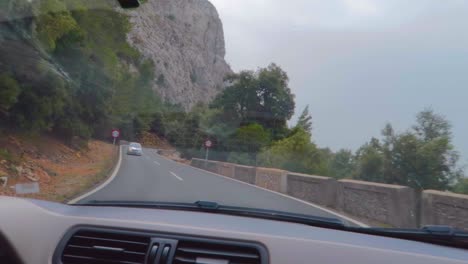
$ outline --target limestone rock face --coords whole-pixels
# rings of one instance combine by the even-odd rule
[[[223,26],[216,9],[208,0],[148,0],[139,8],[125,12],[130,16],[130,20],[133,26],[128,38],[129,43],[143,53],[145,57],[153,59],[155,66],[155,78],[153,88],[162,98],[173,103],[178,103],[187,110],[199,102],[208,102],[218,94],[224,87],[223,80],[226,75],[232,72],[230,67],[224,59],[225,49]]]

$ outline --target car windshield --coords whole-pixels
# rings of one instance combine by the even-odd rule
[[[428,225],[447,225],[468,230],[468,178],[465,169],[468,159],[468,73],[468,1],[411,1],[389,0],[376,1],[242,0],[0,0],[0,195],[76,204],[98,201],[188,203],[202,201],[243,208],[268,210],[339,219],[352,226],[414,228]],[[141,5],[133,8],[122,7],[126,3]]]

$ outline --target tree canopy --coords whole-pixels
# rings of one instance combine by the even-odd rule
[[[424,110],[417,115],[416,119],[416,123],[411,130],[401,133],[395,133],[392,127],[388,124],[382,132],[383,138],[382,143],[377,139],[373,139],[358,150],[356,156],[356,167],[355,178],[378,182],[406,185],[419,189],[428,189],[449,190],[462,176],[462,171],[457,165],[459,157],[451,142],[450,124],[446,119],[430,110]]]
[[[294,134],[289,137],[283,139],[275,142],[270,147],[266,148],[259,154],[258,163],[263,166],[279,168],[296,172],[307,173],[326,174],[326,167],[323,158],[323,156],[315,144],[311,142],[310,135],[302,129],[298,129]]]
[[[266,68],[262,68],[255,72],[249,71],[243,71],[238,74],[228,75],[227,82],[232,84],[214,100],[211,107],[222,109],[225,118],[231,121],[237,122],[241,125],[245,125],[253,123],[257,123],[261,125],[266,129],[272,131],[274,137],[281,132],[282,128],[286,127],[286,123],[293,115],[295,106],[294,97],[288,85],[289,80],[287,75],[277,64],[271,64]]]

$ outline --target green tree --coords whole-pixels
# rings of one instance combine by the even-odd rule
[[[286,121],[291,118],[294,113],[295,106],[294,97],[288,85],[289,79],[286,72],[282,70],[279,66],[273,63],[266,68],[258,70],[258,84],[256,92],[259,100],[257,105],[257,109],[254,115],[254,119],[259,120],[263,126],[272,130],[275,137],[276,128],[286,127]]]
[[[260,125],[254,123],[238,128],[234,135],[230,139],[228,144],[230,144],[230,148],[238,152],[245,152],[254,153],[258,152],[261,148],[266,146],[270,140],[270,136],[268,132]]]
[[[35,68],[35,80],[22,88],[22,92],[18,97],[18,101],[10,110],[10,119],[19,127],[32,132],[40,132],[46,130],[51,130],[55,125],[64,115],[66,106],[69,99],[68,88],[68,84],[58,75],[54,72],[46,69]]]
[[[223,109],[224,118],[228,120],[228,121],[241,123],[249,121],[249,116],[251,112],[255,112],[258,100],[256,92],[257,88],[257,78],[254,72],[250,71],[241,71],[240,73],[231,75],[227,77],[227,81],[232,84],[216,97],[212,104],[213,108]]]
[[[329,165],[329,175],[339,179],[345,178],[352,177],[353,172],[354,168],[354,156],[352,151],[342,149],[332,155],[331,158]]]
[[[423,140],[427,142],[439,138],[451,138],[451,126],[447,119],[442,116],[437,114],[431,109],[427,109],[417,114],[416,121],[416,125],[413,126],[413,129],[418,137]]]
[[[310,135],[302,129],[299,129],[298,131],[289,137],[275,142],[272,146],[264,149],[258,156],[258,163],[263,166],[279,168],[295,172],[318,174],[326,174],[327,170],[325,161],[319,150],[314,143],[311,142]]]
[[[42,42],[48,50],[54,50],[56,47],[56,43],[59,39],[67,34],[72,31],[78,29],[78,26],[75,20],[67,9],[65,3],[60,0],[40,0],[39,13],[40,14],[37,18],[37,31],[38,37]]]
[[[393,137],[391,146],[388,151],[391,153],[392,161],[391,159],[393,179],[395,183],[407,185],[421,189],[430,189],[447,190],[461,177],[462,171],[457,165],[459,157],[452,144],[451,129],[450,123],[446,119],[440,115],[436,114],[431,110],[424,110],[417,115],[416,122],[412,130]]]
[[[309,106],[307,105],[304,109],[300,116],[296,125],[296,127],[299,127],[303,129],[310,134],[312,134],[312,117],[309,112]]]
[[[211,136],[216,138],[221,141],[225,141],[233,135],[236,131],[239,126],[238,122],[227,119],[225,119],[225,114],[222,109],[212,108],[204,109],[200,119],[200,128],[203,133]]]
[[[201,127],[203,117],[208,109],[207,107],[201,104],[197,104],[191,111],[187,112],[183,111],[182,108],[174,106],[167,106],[160,112],[153,115],[153,120],[151,124],[151,131],[167,139],[182,152],[190,156],[188,152],[193,153],[193,151],[201,148],[204,140],[208,135]]]
[[[222,92],[212,103],[212,107],[222,109],[226,121],[233,122],[237,122],[242,125],[257,123],[272,133],[274,139],[278,139],[278,135],[282,135],[287,122],[293,114],[295,105],[294,100],[294,96],[288,86],[288,76],[277,64],[272,64],[265,68],[260,69],[256,72],[246,71],[229,76],[227,80],[231,85]]]
[[[467,194],[468,196],[468,178],[461,178],[454,187],[454,192],[463,194]]]
[[[4,73],[0,75],[0,113],[5,113],[17,102],[21,89],[19,85],[15,79],[9,74],[8,73]]]
[[[393,128],[391,124],[387,123],[382,131],[381,131],[383,139],[382,140],[382,149],[381,147],[383,158],[383,182],[390,183],[395,183],[401,181],[402,176],[395,170],[396,166],[394,166],[394,155],[393,150],[396,143],[396,139],[397,137]],[[399,178],[401,180],[395,180]]]
[[[386,125],[382,132],[383,138],[382,144],[378,139],[373,139],[357,151],[356,158],[356,169],[354,175],[355,178],[371,181],[394,184],[407,185],[417,189],[427,189],[448,190],[453,186],[462,175],[463,171],[457,165],[459,156],[451,143],[451,134],[449,122],[441,116],[436,114],[431,110],[425,110],[417,115],[416,123],[411,130],[399,134],[395,132],[390,124]]]
[[[230,152],[227,159],[227,162],[231,163],[247,165],[248,166],[255,166],[257,165],[255,156],[251,153],[239,152]]]
[[[384,172],[383,170],[384,158],[382,152],[382,148],[381,144],[378,139],[372,137],[371,141],[365,144],[357,150],[355,160],[356,158],[356,165],[355,172],[353,178],[367,181],[378,182],[384,182],[383,176]]]
[[[393,161],[392,159],[394,177],[393,178],[394,183],[408,185],[420,189],[430,189],[447,190],[461,175],[461,170],[456,167],[456,163],[458,159],[458,154],[454,151],[450,143],[450,139],[444,136],[439,138],[435,138],[429,141],[420,138],[416,135],[411,133],[404,133],[396,138],[392,153]]]
[[[224,142],[219,142],[223,145],[224,149],[230,152],[228,156],[228,162],[230,162],[247,165],[256,165],[257,155],[261,148],[267,146],[270,141],[270,135],[261,125],[257,124],[252,124],[240,127],[239,127],[233,135]]]
[[[109,129],[120,126],[122,135],[130,139],[137,139],[143,131],[148,130],[154,114],[161,110],[161,102],[151,89],[154,78],[154,65],[152,61],[143,59],[141,55],[127,43],[126,36],[131,26],[126,16],[113,10],[113,6],[104,2],[98,3],[100,8],[88,9],[90,2],[83,0],[76,1],[65,1],[66,5],[72,9],[71,15],[76,22],[78,28],[65,34],[56,40],[56,46],[53,55],[73,80],[74,86],[72,93],[74,98],[75,112],[81,121],[91,127],[92,134],[99,137],[107,137]]]

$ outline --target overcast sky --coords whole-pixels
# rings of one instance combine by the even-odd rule
[[[413,125],[416,113],[429,106],[452,121],[455,147],[463,154],[463,164],[468,162],[468,0],[393,0],[381,1],[359,0],[328,0],[324,1],[308,0],[210,0],[217,8],[224,25],[227,54],[227,60],[235,71],[267,66],[271,61],[277,63],[288,72],[291,87],[296,96],[296,117],[308,103],[313,117],[313,139],[321,147],[356,149],[373,136],[380,136],[380,132],[386,122],[392,123],[397,131],[402,131]]]

